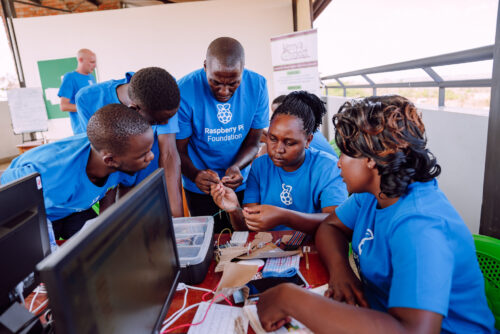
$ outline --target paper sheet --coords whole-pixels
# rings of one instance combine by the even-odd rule
[[[312,334],[312,332],[306,327],[295,319],[292,318],[291,325],[298,327],[300,329],[294,330],[289,330],[283,327],[273,332],[266,332],[262,327],[258,316],[257,311],[256,305],[248,305],[243,307],[244,312],[249,321],[252,328],[256,334],[286,334],[292,332],[297,334],[301,333],[308,334]]]
[[[210,333],[225,334],[246,334],[248,329],[248,319],[244,313],[243,308],[213,303],[204,321],[199,325],[190,327],[188,333],[189,334],[206,334]],[[202,320],[210,303],[208,302],[202,302],[198,308],[192,323],[196,323]]]
[[[247,265],[235,263],[230,262],[226,265],[219,285],[216,291],[219,291],[225,288],[239,288],[243,286],[250,281],[257,272],[259,268],[258,265]]]

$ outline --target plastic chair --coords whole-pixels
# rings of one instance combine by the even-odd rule
[[[500,330],[500,240],[495,238],[481,235],[473,235],[475,244],[478,261],[485,281],[485,289],[488,305],[493,313],[496,321],[495,326],[496,329]]]
[[[340,159],[341,152],[337,145],[336,144],[335,139],[332,139],[329,143],[337,154],[337,158],[338,156]]]

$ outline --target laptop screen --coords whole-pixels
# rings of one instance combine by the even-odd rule
[[[167,311],[176,288],[179,275],[179,265],[172,222],[164,180],[164,170],[159,170],[145,180],[129,194],[105,212],[87,229],[81,232],[71,239],[56,253],[57,257],[50,257],[39,265],[42,281],[46,281],[50,304],[54,313],[56,332],[73,333],[152,333],[156,332]]]

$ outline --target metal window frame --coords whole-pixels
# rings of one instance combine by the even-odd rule
[[[493,61],[493,68],[491,90],[491,94],[486,151],[485,170],[483,188],[483,198],[481,212],[481,217],[479,233],[497,238],[500,238],[500,146],[500,24],[499,20],[500,14],[500,5],[497,12],[496,32]]]
[[[340,88],[344,90],[344,98],[346,95],[346,90],[350,88],[371,88],[375,96],[377,88],[412,88],[435,87],[439,88],[439,92],[438,105],[441,107],[445,105],[445,88],[472,87],[491,87],[492,83],[491,78],[462,80],[444,80],[434,71],[433,67],[439,66],[460,64],[494,59],[493,58],[493,52],[496,45],[491,45],[482,47],[451,53],[408,61],[347,72],[321,77],[322,81],[334,79],[339,83],[339,86],[325,85],[325,89]],[[431,81],[412,81],[393,83],[376,83],[367,75],[378,73],[386,73],[413,69],[422,69],[429,77]],[[359,76],[363,77],[367,84],[346,84],[340,79],[353,76]]]

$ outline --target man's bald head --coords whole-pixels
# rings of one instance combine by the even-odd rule
[[[96,66],[96,55],[91,50],[85,48],[81,49],[77,52],[77,57],[78,63],[77,72],[81,73],[82,74],[87,75],[93,72]]]
[[[216,60],[219,65],[229,68],[234,68],[238,67],[241,69],[244,67],[245,59],[243,46],[236,39],[229,37],[220,37],[211,42],[207,50],[206,59],[207,63]]]
[[[83,48],[79,50],[78,49],[77,56],[78,58],[86,56],[89,56],[94,55],[95,57],[95,53],[94,53],[89,49]]]

